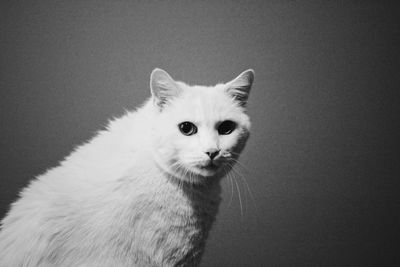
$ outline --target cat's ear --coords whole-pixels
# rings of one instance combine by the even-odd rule
[[[179,95],[181,89],[177,84],[166,71],[161,69],[157,68],[152,71],[150,79],[150,83],[151,93],[153,98],[154,104],[162,110],[167,103],[173,98]]]
[[[226,84],[227,85],[226,89],[228,94],[232,97],[239,103],[239,105],[244,107],[246,106],[251,87],[254,79],[254,70],[250,69],[249,69],[243,72],[242,72],[242,73],[234,79]]]

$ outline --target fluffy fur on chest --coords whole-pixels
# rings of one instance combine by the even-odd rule
[[[111,183],[109,182],[85,197],[74,198],[72,192],[57,193],[50,201],[51,195],[37,195],[37,190],[25,191],[25,198],[14,204],[14,215],[3,221],[7,227],[2,232],[0,245],[2,258],[0,262],[6,266],[195,266],[199,264],[204,247],[205,241],[218,209],[220,189],[219,185],[201,185],[181,184],[172,178],[154,179],[151,190],[132,190],[135,179],[124,177]],[[22,238],[14,233],[22,230],[26,235]],[[1,246],[8,241],[9,246]]]

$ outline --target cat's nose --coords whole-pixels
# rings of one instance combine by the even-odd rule
[[[205,152],[210,158],[212,160],[219,154],[220,150],[213,150]]]

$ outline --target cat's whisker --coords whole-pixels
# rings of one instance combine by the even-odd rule
[[[234,155],[240,155],[240,153],[231,151],[228,152]]]
[[[180,173],[178,174],[183,176],[181,177],[187,177],[188,172],[190,175],[191,173],[189,169],[190,168],[185,167],[181,162],[178,161],[170,165],[170,168],[177,173]],[[183,187],[184,183],[183,184],[183,180],[179,179],[178,178],[178,183],[179,187]],[[192,183],[191,176],[189,176],[189,183]]]
[[[179,166],[180,164],[180,162],[178,161],[176,161],[169,166],[172,167]]]
[[[193,183],[192,178],[192,172],[188,169],[190,168],[186,168],[187,172],[185,174],[185,178],[187,174],[189,177],[188,176],[189,180],[189,184],[192,184]]]
[[[235,177],[239,178],[237,179],[239,184],[239,185],[244,184],[245,184],[243,191],[244,191],[243,196],[244,194],[244,207],[246,211],[248,209],[249,195],[248,197],[249,193],[251,196],[251,192],[249,192],[247,187],[246,186],[246,182],[243,181],[243,179],[242,175],[235,170],[234,165],[232,168],[232,174],[236,176]],[[250,198],[251,200],[251,197]]]
[[[234,169],[234,164],[230,162],[227,162],[227,164],[229,167],[231,171],[230,170],[229,174],[232,178],[232,180],[234,180],[236,184],[236,187],[238,187],[240,183],[238,183],[236,178],[237,176],[241,177],[240,176]],[[247,207],[247,201],[246,190],[245,192],[245,196],[244,194],[245,200],[244,198],[245,202],[245,207]],[[238,194],[241,201],[241,194],[239,191]]]
[[[189,184],[192,184],[193,182],[192,177],[192,173],[189,168],[182,164],[181,163],[182,170],[183,168],[182,175],[182,176],[187,178],[189,182]]]
[[[182,165],[184,172],[183,173],[183,177],[186,177],[187,173],[188,175],[189,169],[187,167],[183,166]]]
[[[258,218],[259,213],[257,203],[255,199],[254,195],[248,182],[244,175],[240,172],[240,169],[238,169],[239,165],[234,165],[233,162],[228,162],[230,163],[226,163],[231,167],[232,171],[231,174],[236,176],[239,177],[240,181],[242,181],[242,183],[244,183],[246,190],[244,191],[247,191],[251,200],[253,206],[255,210],[256,215]],[[245,196],[246,198],[246,193]]]
[[[250,173],[250,172],[244,164],[237,159],[233,158],[231,158],[232,161],[238,164],[235,166],[237,166],[243,169],[246,173]]]
[[[228,202],[228,207],[230,207],[232,203],[233,199],[234,190],[233,186],[233,182],[232,179],[231,174],[228,173],[228,179],[230,183],[231,187],[231,191],[229,203]]]
[[[243,207],[242,203],[241,194],[238,183],[237,182],[235,178],[232,180],[235,182],[237,191],[238,193],[240,208],[241,215],[243,218]]]
[[[258,213],[258,209],[254,195],[245,177],[239,171],[235,169],[235,165],[234,167],[233,165],[232,170],[241,180],[244,183],[247,190],[249,194],[251,200],[256,211],[256,213]]]
[[[179,161],[175,161],[177,162],[172,163],[169,167],[174,170],[178,172],[179,172],[182,167],[183,167],[181,163]]]
[[[233,198],[233,193],[234,195],[233,188],[233,182],[231,177],[230,170],[229,171],[230,166],[227,166],[223,165],[222,167],[225,174],[229,182],[231,188],[231,192],[228,204],[228,209],[231,206]]]

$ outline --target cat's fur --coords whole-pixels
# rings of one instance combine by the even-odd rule
[[[21,192],[19,200],[12,204],[12,208],[2,222],[0,236],[0,267],[43,266],[198,266],[208,233],[215,218],[220,200],[220,179],[232,168],[249,135],[250,120],[245,111],[247,99],[254,75],[252,70],[246,71],[230,82],[212,87],[191,86],[175,81],[164,70],[156,69],[151,74],[151,98],[139,109],[109,123],[108,127],[87,143],[79,147],[61,162],[59,166],[51,169],[33,181]],[[236,122],[236,127],[231,134],[220,135],[217,130],[218,125],[225,120]],[[181,134],[178,124],[188,120],[197,126],[197,132],[189,136]],[[207,154],[210,150],[219,154],[212,160]]]

